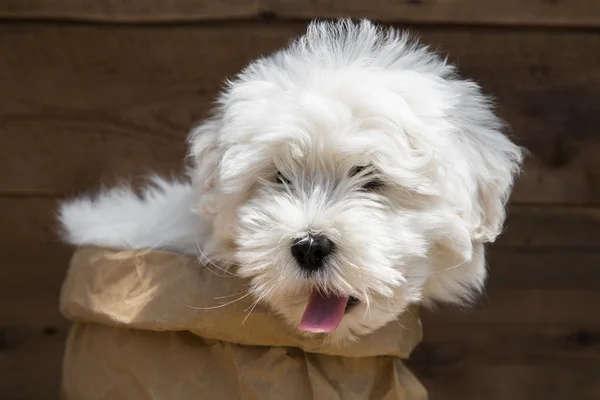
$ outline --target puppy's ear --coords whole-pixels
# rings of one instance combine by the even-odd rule
[[[514,177],[513,165],[504,155],[490,154],[489,159],[495,158],[494,165],[490,165],[488,170],[480,174],[477,178],[477,185],[476,202],[473,211],[472,220],[474,224],[472,231],[472,239],[479,242],[494,242],[497,237],[502,231],[506,215],[506,203],[510,194]]]
[[[478,86],[470,82],[462,82],[463,86],[461,103],[454,116],[454,123],[458,131],[458,148],[467,167],[465,175],[461,176],[459,186],[463,187],[470,206],[463,210],[463,216],[467,221],[471,234],[471,239],[476,242],[493,242],[502,230],[505,218],[505,207],[511,192],[514,180],[520,170],[525,150],[515,144],[504,134],[505,124],[494,114],[490,103],[479,90]]]
[[[503,133],[504,125],[493,113],[490,106],[474,85],[461,86],[454,92],[462,94],[461,103],[454,109],[451,122],[455,129],[455,134],[452,146],[445,149],[446,161],[445,181],[448,189],[446,196],[450,200],[447,210],[454,214],[438,219],[449,222],[436,241],[439,247],[430,260],[434,272],[428,279],[424,289],[424,302],[428,303],[432,300],[457,303],[471,300],[482,288],[486,278],[484,243],[493,242],[501,232],[505,218],[505,209],[516,175],[519,171],[523,160],[524,150],[517,146]]]
[[[192,181],[199,198],[198,212],[205,217],[213,217],[217,214],[216,201],[216,195],[218,191],[219,173],[219,166],[222,156],[221,152],[218,146],[218,140],[219,118],[213,117],[202,122],[191,131],[189,138],[189,159],[192,165],[191,170]]]

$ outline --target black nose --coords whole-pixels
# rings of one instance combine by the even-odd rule
[[[300,239],[296,239],[291,246],[291,250],[292,254],[301,268],[308,271],[315,271],[322,267],[325,257],[330,254],[333,248],[333,242],[323,235],[309,235],[308,237]]]

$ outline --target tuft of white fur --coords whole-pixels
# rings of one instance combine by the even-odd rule
[[[62,237],[67,242],[74,245],[93,245],[125,249],[142,249],[146,248],[170,250],[187,254],[196,254],[197,242],[204,232],[202,228],[206,226],[195,213],[196,195],[190,183],[183,180],[169,181],[156,176],[150,179],[150,183],[137,194],[130,186],[123,186],[101,191],[98,195],[77,197],[64,202],[60,205],[58,214]]]
[[[203,255],[226,268],[236,264],[236,273],[251,280],[250,294],[267,304],[292,326],[298,326],[312,289],[356,297],[361,303],[345,315],[340,326],[325,338],[331,341],[349,341],[391,321],[411,303],[468,302],[483,288],[486,275],[484,246],[500,235],[505,218],[505,206],[523,158],[523,150],[507,139],[502,121],[494,114],[491,102],[474,82],[461,78],[451,64],[403,32],[379,27],[368,21],[312,22],[306,33],[287,47],[251,63],[226,85],[211,116],[191,131],[192,185],[159,183],[158,190],[150,189],[139,199],[129,190],[117,189],[98,198],[74,200],[61,208],[61,219],[72,243],[165,247],[187,252],[198,242]],[[289,251],[292,242],[311,234],[327,235],[335,244],[334,254],[328,258],[325,267],[312,275],[302,272]],[[376,178],[383,186],[375,191],[363,190],[364,184]],[[191,218],[193,207],[201,217]],[[352,174],[359,166],[363,172]]]

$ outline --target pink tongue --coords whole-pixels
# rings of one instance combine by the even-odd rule
[[[305,311],[298,329],[304,331],[318,333],[330,332],[336,329],[339,325],[344,315],[345,309],[349,298],[332,295],[325,295],[314,289],[310,297]]]

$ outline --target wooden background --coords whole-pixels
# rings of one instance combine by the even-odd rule
[[[54,215],[57,199],[152,170],[175,174],[181,167],[187,131],[206,111],[223,78],[237,72],[249,59],[277,48],[302,31],[310,17],[369,17],[412,29],[459,64],[463,74],[479,81],[500,103],[499,113],[510,123],[518,141],[533,153],[515,190],[505,235],[491,248],[489,289],[478,307],[467,310],[445,308],[424,315],[425,339],[409,363],[431,392],[431,399],[506,400],[600,399],[600,15],[600,0],[380,0],[374,1],[352,0],[150,0],[1,0],[0,5],[0,327],[0,399],[57,399],[62,349],[69,324],[57,313],[57,297],[71,250],[59,244],[54,233]]]

